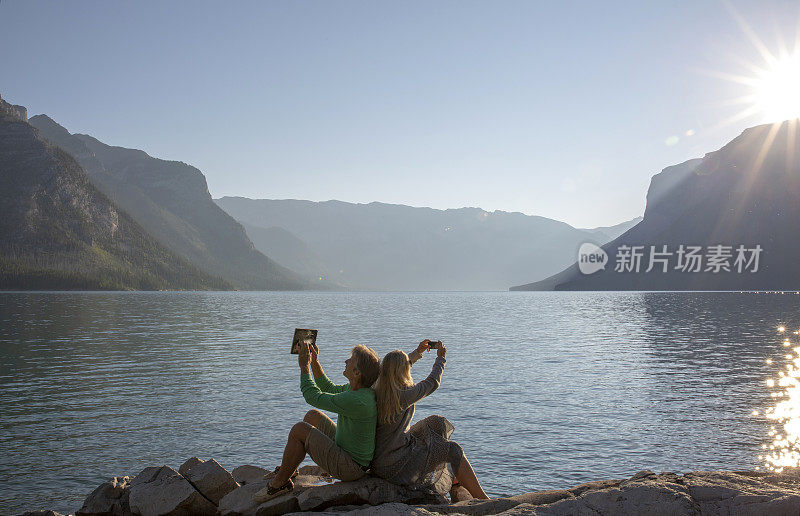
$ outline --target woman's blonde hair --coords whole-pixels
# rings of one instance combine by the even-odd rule
[[[376,393],[379,424],[389,424],[401,409],[399,391],[404,388],[414,385],[410,373],[411,362],[404,351],[396,350],[387,354],[381,362],[379,374],[375,389]]]

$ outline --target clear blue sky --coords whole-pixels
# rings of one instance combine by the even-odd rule
[[[88,133],[109,144],[143,149],[155,157],[185,161],[204,171],[213,196],[388,202],[439,208],[473,206],[542,215],[583,227],[614,224],[642,214],[650,177],[664,168],[718,148],[746,128],[762,121],[757,117],[720,125],[741,108],[723,102],[748,92],[747,87],[709,75],[706,71],[745,73],[739,58],[759,63],[759,55],[722,1],[647,1],[601,2],[503,1],[343,2],[339,1],[223,2],[145,2],[0,0],[0,95],[29,109],[29,115],[46,113],[73,132]],[[793,41],[798,23],[798,1],[763,0],[731,4],[775,52],[780,36]]]

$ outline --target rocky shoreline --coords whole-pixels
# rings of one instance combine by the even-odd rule
[[[172,516],[197,515],[220,516],[265,516],[296,513],[342,515],[384,514],[389,515],[534,515],[543,516],[636,514],[641,515],[800,515],[800,470],[788,469],[779,474],[754,471],[699,471],[682,474],[642,471],[627,479],[594,481],[566,489],[540,491],[489,500],[473,500],[463,488],[452,488],[448,498],[435,492],[409,490],[371,476],[355,482],[337,482],[317,466],[303,466],[296,480],[293,492],[261,504],[252,502],[252,494],[264,487],[273,474],[262,468],[248,465],[240,466],[229,472],[212,459],[204,461],[195,457],[186,461],[177,471],[168,466],[148,467],[134,477],[115,477],[99,486],[89,495],[76,516]],[[52,511],[23,512],[27,516],[62,516]]]

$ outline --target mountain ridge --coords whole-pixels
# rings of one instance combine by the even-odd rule
[[[588,275],[581,274],[577,262],[543,280],[515,286],[511,290],[795,290],[800,289],[800,273],[793,261],[800,251],[793,230],[800,222],[800,207],[796,204],[800,194],[800,139],[796,138],[798,120],[791,120],[775,124],[765,124],[748,128],[721,148],[696,159],[666,168],[654,176],[648,190],[646,210],[642,221],[614,240],[602,246],[611,263],[623,251],[627,253],[635,246],[642,246],[646,251],[678,249],[699,246],[705,252],[701,258],[707,260],[712,247],[720,245],[728,252],[738,252],[739,246],[746,250],[764,249],[757,252],[759,269],[746,271],[717,270],[704,261],[699,271],[675,267],[642,273],[608,267]]]
[[[26,115],[17,107],[11,107],[0,97],[0,246],[0,289],[86,289],[90,290],[227,289],[231,286],[220,279],[199,271],[151,238],[128,214],[118,208],[101,192],[91,184],[86,173],[70,154],[47,141],[36,128],[26,121]]]
[[[105,144],[93,136],[82,134],[73,134],[46,115],[31,116],[31,123],[39,128],[47,139],[61,146],[86,167],[89,179],[118,205],[127,212],[160,242],[177,254],[202,269],[221,277],[239,289],[250,290],[289,290],[328,289],[334,286],[323,282],[315,283],[278,264],[255,249],[241,225],[213,203],[205,178],[200,170],[181,161],[163,160],[153,157],[141,150]]]
[[[574,254],[579,244],[587,240],[603,243],[598,237],[563,222],[544,217],[500,210],[491,212],[475,207],[440,209],[378,202],[352,203],[338,200],[316,201],[292,199],[251,199],[240,196],[225,196],[214,201],[248,228],[280,227],[304,243],[319,259],[336,282],[352,288],[372,290],[505,290],[508,286],[503,281],[510,277],[519,277],[534,263],[546,268],[544,272],[560,270]],[[264,252],[275,255],[275,251],[251,235]]]

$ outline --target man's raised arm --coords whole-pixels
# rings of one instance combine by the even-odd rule
[[[312,368],[312,364],[316,361],[318,370],[323,374],[319,379],[325,378],[324,373],[315,358],[318,354],[318,350],[315,352],[314,348],[305,343],[301,343],[298,361],[300,369],[301,387],[301,391],[307,403],[319,409],[336,412],[337,407],[333,400],[334,394],[327,394],[322,391],[311,374]],[[329,384],[331,380],[327,380]]]
[[[310,366],[311,371],[313,374],[315,385],[324,393],[339,393],[347,390],[349,384],[338,385],[334,384],[326,375],[319,361],[318,357],[319,351],[317,346],[314,342],[309,348],[311,361]]]
[[[301,376],[301,390],[304,398],[308,404],[316,408],[353,417],[357,417],[369,415],[369,409],[355,392],[349,390],[334,394],[322,392],[319,386],[311,377],[310,373],[303,373]]]

